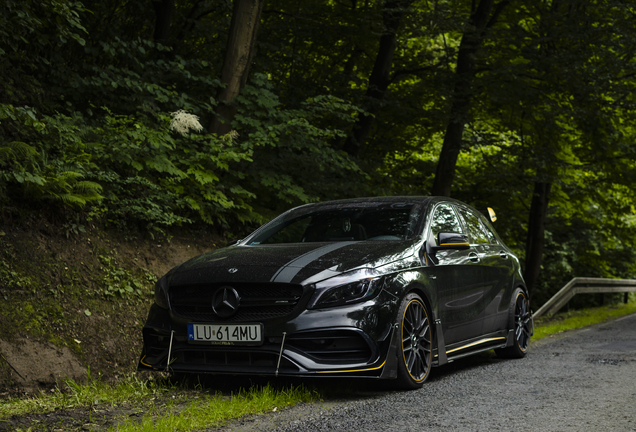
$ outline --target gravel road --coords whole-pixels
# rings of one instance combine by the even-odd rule
[[[490,353],[462,360],[433,370],[430,379],[421,390],[406,392],[370,390],[362,390],[354,399],[303,405],[267,415],[249,418],[226,426],[222,431],[385,431],[390,430],[411,431],[434,430],[471,431],[636,431],[636,315],[630,315],[611,322],[547,338],[532,345],[527,356],[520,360],[500,360]],[[333,381],[334,385],[358,386],[360,381]]]

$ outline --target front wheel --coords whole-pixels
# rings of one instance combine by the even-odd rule
[[[521,289],[517,289],[513,296],[514,301],[511,303],[510,314],[510,327],[514,329],[514,344],[510,347],[495,350],[496,354],[502,358],[523,358],[526,354],[528,347],[531,333],[530,324],[531,319],[526,296]]]
[[[401,341],[398,345],[398,374],[397,383],[400,388],[407,389],[416,389],[421,387],[429,375],[432,361],[432,332],[429,314],[423,301],[417,294],[411,293],[404,298],[400,307],[398,317],[401,321]]]

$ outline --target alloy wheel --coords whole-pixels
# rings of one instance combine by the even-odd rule
[[[416,381],[423,381],[426,377],[430,368],[431,362],[431,331],[429,319],[424,306],[418,299],[412,299],[407,306],[403,316],[402,331],[402,345],[403,357],[406,368],[412,379]]]
[[[527,349],[530,338],[530,315],[526,298],[524,294],[520,292],[517,297],[515,308],[515,335],[518,346],[524,353]]]

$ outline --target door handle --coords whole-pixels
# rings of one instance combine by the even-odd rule
[[[473,262],[479,262],[480,260],[480,259],[476,252],[472,252],[468,254],[468,256],[469,260]]]
[[[502,259],[506,259],[508,258],[508,254],[504,251],[500,251],[499,254]]]

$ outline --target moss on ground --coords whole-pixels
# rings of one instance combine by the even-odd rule
[[[128,375],[135,370],[141,347],[141,329],[152,301],[155,280],[172,266],[215,247],[216,242],[211,235],[197,235],[175,236],[170,243],[134,236],[95,230],[79,235],[54,234],[51,228],[37,230],[2,230],[0,237],[0,296],[4,301],[0,302],[0,339],[19,349],[26,339],[61,349],[68,348],[77,356],[85,367],[102,373],[106,380]],[[26,386],[38,384],[24,382],[7,364],[6,360],[0,359],[0,388],[9,389],[8,393],[21,391]]]

